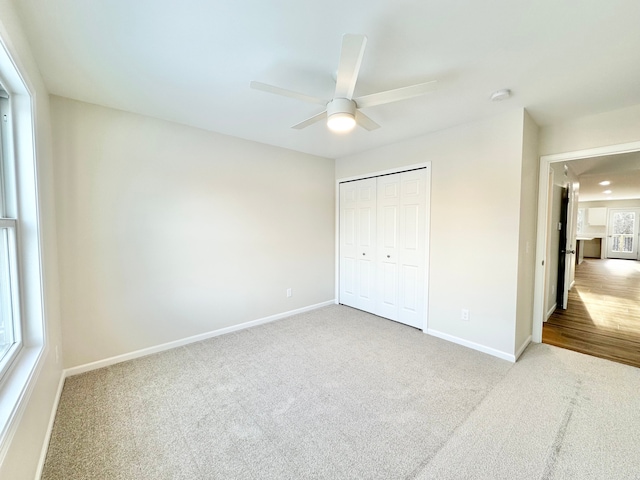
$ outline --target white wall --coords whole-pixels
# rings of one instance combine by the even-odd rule
[[[533,314],[533,303],[535,271],[535,259],[537,223],[538,178],[539,174],[538,137],[538,126],[525,110],[523,128],[520,209],[519,220],[520,224],[518,270],[517,311],[515,341],[515,351],[518,352],[529,342],[532,330]]]
[[[640,141],[640,104],[630,107],[594,115],[582,117],[568,122],[542,127],[540,131],[540,154],[544,155],[576,151],[580,150]]]
[[[61,376],[61,364],[56,363],[55,350],[60,344],[60,327],[56,230],[55,207],[49,109],[49,99],[41,78],[11,1],[7,0],[0,0],[0,33],[18,67],[27,83],[33,91],[35,120],[37,177],[39,196],[38,200],[39,208],[42,264],[44,289],[45,353],[41,360],[39,373],[35,379],[32,392],[25,406],[3,463],[0,467],[0,478],[14,480],[33,479],[36,473],[39,458],[47,430],[49,420]]]
[[[55,152],[65,367],[72,367],[334,299],[334,161],[55,96],[51,99]],[[293,288],[293,297],[285,298],[286,288]]]
[[[520,210],[523,145],[523,110],[516,110],[508,113],[336,160],[336,178],[343,178],[428,161],[432,161],[430,267],[428,329],[503,355],[514,355],[520,231]],[[470,309],[470,322],[460,320],[462,308]]]
[[[614,208],[625,208],[629,207],[634,208],[640,207],[640,199],[628,199],[626,200],[605,200],[597,201],[579,202],[579,208],[595,208],[599,207]]]

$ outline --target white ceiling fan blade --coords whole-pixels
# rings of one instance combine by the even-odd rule
[[[337,72],[336,87],[334,98],[343,98],[352,99],[362,61],[367,40],[366,35],[345,34],[343,37],[341,53]]]
[[[292,126],[291,128],[296,129],[302,129],[307,127],[326,118],[327,114],[326,110],[305,120],[297,124]]]
[[[355,117],[356,123],[367,130],[371,131],[381,127],[370,118],[358,110],[356,110]]]
[[[293,98],[310,103],[317,104],[324,106],[328,103],[327,101],[319,98],[303,94],[289,90],[279,87],[274,86],[260,82],[254,81],[250,81],[250,87],[257,90],[261,90],[270,93]]]
[[[435,89],[437,81],[432,81],[382,92],[364,96],[354,99],[358,108],[363,108],[394,102],[418,96],[423,95]]]

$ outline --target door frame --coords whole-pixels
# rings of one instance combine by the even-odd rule
[[[369,172],[353,176],[340,178],[336,179],[335,188],[335,265],[334,269],[335,273],[334,287],[335,297],[334,303],[339,304],[340,283],[339,285],[340,262],[340,183],[405,172],[424,168],[426,171],[426,183],[427,189],[425,215],[425,243],[425,284],[424,288],[425,302],[424,314],[422,324],[419,328],[426,333],[428,328],[429,299],[430,249],[430,231],[431,177],[431,161],[421,163],[408,165],[379,171]]]
[[[544,303],[544,290],[546,270],[550,266],[545,264],[547,249],[546,245],[548,233],[548,202],[549,192],[548,177],[551,163],[564,162],[574,160],[640,151],[640,141],[562,153],[540,156],[538,199],[536,258],[532,335],[532,342],[542,343],[542,331],[545,312]]]

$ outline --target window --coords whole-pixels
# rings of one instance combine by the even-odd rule
[[[10,42],[6,42],[4,30],[0,29],[0,319],[0,467],[6,456],[43,367],[48,361],[46,311],[44,301],[44,286],[37,184],[37,149],[40,143],[36,138],[39,109],[36,105],[36,92],[44,96],[47,92],[35,88],[26,72],[20,68]],[[41,125],[46,132],[47,120],[43,117]]]
[[[583,231],[584,225],[585,209],[583,208],[578,208],[577,221],[577,233],[582,233]]]
[[[19,311],[18,284],[18,275],[16,247],[15,185],[11,139],[11,129],[10,100],[8,95],[0,83],[0,235],[0,378],[4,374],[19,351],[22,344],[22,332]]]
[[[632,253],[634,250],[634,241],[637,229],[635,224],[636,222],[636,211],[612,211],[612,223],[611,227],[612,247],[611,245],[612,252],[619,253]]]

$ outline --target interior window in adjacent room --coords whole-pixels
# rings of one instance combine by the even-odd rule
[[[584,224],[585,210],[584,208],[580,208],[578,209],[577,218],[577,233],[582,233],[583,231]]]

